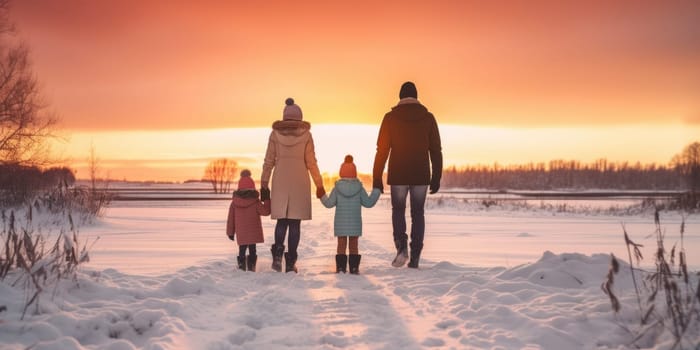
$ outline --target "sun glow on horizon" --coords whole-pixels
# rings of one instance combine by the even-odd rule
[[[448,124],[440,126],[445,167],[498,163],[502,165],[547,162],[555,159],[578,160],[588,163],[603,157],[611,161],[622,161],[665,164],[688,143],[693,142],[700,133],[700,127],[690,127],[686,125],[643,125],[606,127],[508,128],[468,126]],[[67,143],[58,143],[53,146],[67,161],[67,165],[77,170],[79,178],[87,178],[87,159],[91,144],[94,145],[103,177],[141,181],[182,181],[201,178],[209,160],[222,157],[236,159],[240,169],[249,168],[259,178],[271,128],[229,128],[224,129],[164,131],[121,131],[75,132]],[[346,154],[353,155],[359,172],[370,174],[372,170],[379,125],[359,124],[313,124],[311,129],[314,139],[316,155],[321,172],[335,176]]]

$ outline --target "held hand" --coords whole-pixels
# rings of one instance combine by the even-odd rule
[[[326,193],[324,188],[321,186],[322,187],[317,187],[316,192],[316,197],[319,199],[323,197]]]
[[[432,179],[430,185],[430,194],[434,194],[438,192],[440,188],[440,179]]]
[[[379,189],[378,190],[382,193],[384,193],[383,183],[381,179],[375,179],[373,182],[373,188]]]
[[[227,237],[232,241],[235,241],[235,237],[232,235]]]
[[[269,188],[263,187],[262,187],[260,191],[261,197],[261,201],[266,202],[270,200],[271,196]]]

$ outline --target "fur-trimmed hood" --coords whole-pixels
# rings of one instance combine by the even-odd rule
[[[304,133],[309,131],[311,127],[310,123],[305,121],[287,120],[278,120],[273,123],[272,126],[273,129],[282,135],[293,135],[298,136]]]
[[[305,121],[287,120],[282,120],[280,121],[275,121],[272,126],[273,131],[277,134],[277,139],[284,145],[293,145],[307,140],[311,126],[311,124]]]
[[[238,190],[233,193],[233,202],[236,207],[247,207],[259,203],[259,192],[256,190]]]

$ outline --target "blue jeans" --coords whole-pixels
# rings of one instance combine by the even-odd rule
[[[300,228],[301,220],[297,219],[278,219],[276,224],[275,231],[275,237],[274,237],[276,245],[283,245],[284,243],[287,229],[289,229],[288,247],[287,248],[288,252],[295,256],[300,239]]]
[[[398,248],[398,242],[407,241],[408,237],[406,233],[406,219],[405,214],[407,197],[410,193],[410,202],[411,228],[410,233],[412,249],[422,249],[425,230],[424,208],[428,187],[428,185],[391,185],[392,216],[393,234],[394,240]]]

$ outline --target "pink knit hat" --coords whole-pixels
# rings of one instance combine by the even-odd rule
[[[255,185],[254,181],[251,177],[251,173],[250,171],[246,169],[241,172],[240,176],[241,176],[238,182],[238,190],[255,189]]]
[[[357,177],[357,173],[355,164],[353,162],[353,157],[350,155],[346,155],[343,163],[340,168],[339,174],[341,178],[355,178]]]
[[[299,106],[295,104],[293,98],[287,98],[285,102],[286,105],[283,111],[283,120],[295,120],[300,121],[304,118],[301,110]]]

